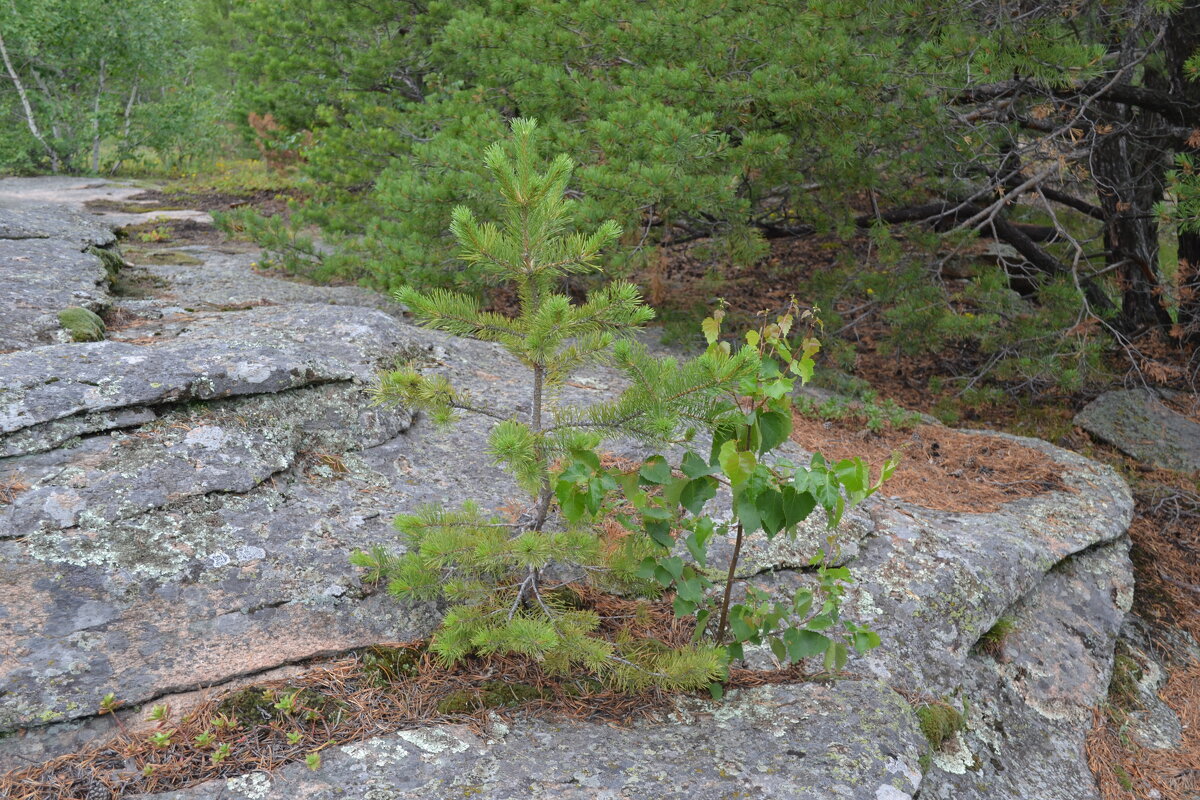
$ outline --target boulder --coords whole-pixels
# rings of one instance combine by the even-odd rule
[[[100,698],[112,691],[134,717],[145,704],[169,702],[177,709],[206,687],[218,691],[370,644],[424,636],[437,624],[436,608],[400,604],[360,579],[348,552],[380,543],[399,552],[391,517],[426,502],[453,506],[468,498],[497,510],[522,499],[519,490],[480,448],[490,421],[470,417],[441,432],[420,415],[373,405],[370,387],[378,370],[398,360],[416,361],[504,411],[528,411],[528,390],[521,367],[496,346],[412,327],[386,300],[354,289],[305,286],[249,272],[249,260],[193,246],[202,265],[147,265],[162,284],[155,297],[111,300],[116,319],[103,342],[55,344],[28,337],[0,359],[0,484],[11,487],[0,501],[0,767],[22,766],[87,746],[113,732],[112,716],[98,716]],[[884,645],[851,663],[847,679],[738,690],[722,702],[679,696],[667,711],[627,726],[535,718],[497,719],[483,736],[455,725],[399,731],[324,750],[321,770],[300,765],[203,784],[163,797],[194,798],[662,797],[864,798],[1096,798],[1081,752],[1092,706],[1107,687],[1114,640],[1132,593],[1125,533],[1133,507],[1128,488],[1111,469],[1042,442],[1022,439],[1060,467],[1065,488],[1008,503],[995,512],[951,513],[879,496],[847,516],[837,550],[856,575],[845,613],[878,629]],[[741,575],[768,591],[790,594],[814,580],[806,561],[827,533],[815,517],[795,544],[750,537]],[[609,396],[623,385],[619,374],[600,368],[578,376],[563,392],[563,402],[583,403]],[[922,735],[917,708],[931,703],[959,708],[963,724],[936,747]],[[1012,625],[999,650],[979,643],[1002,617]],[[728,558],[730,542],[716,542],[713,564]],[[618,455],[644,454],[631,443],[614,443]],[[770,666],[770,653],[756,652],[755,663]]]
[[[921,783],[920,759],[924,743],[907,700],[877,682],[848,680],[828,684],[808,683],[734,691],[720,705],[694,698],[678,698],[670,712],[624,727],[532,720],[511,724],[495,721],[486,737],[457,726],[409,730],[323,751],[321,768],[312,772],[302,764],[290,765],[273,774],[256,773],[172,793],[151,795],[152,800],[283,800],[294,797],[318,800],[352,797],[386,800],[463,797],[482,799],[579,800],[598,798],[641,800],[722,800],[741,797],[786,800],[827,800],[831,798],[870,798],[874,800],[911,800]]]
[[[1148,389],[1111,391],[1101,395],[1082,409],[1074,419],[1076,424],[1135,459],[1157,468],[1191,472],[1200,471],[1200,424],[1166,406],[1156,391]]]

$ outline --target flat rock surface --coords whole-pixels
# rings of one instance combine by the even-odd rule
[[[1075,416],[1074,423],[1138,460],[1158,468],[1192,472],[1200,470],[1200,424],[1166,406],[1152,389],[1109,391],[1088,404]]]
[[[0,206],[0,353],[64,339],[57,314],[68,307],[77,306],[100,312],[111,304],[107,273],[101,258],[87,251],[94,246],[108,247],[116,240],[111,230],[81,215],[55,206],[11,208]]]
[[[325,751],[316,773],[296,763],[272,775],[256,773],[187,790],[152,796],[156,800],[285,799],[326,800],[349,797],[395,800],[466,797],[482,800],[620,798],[632,800],[713,800],[742,797],[787,800],[826,800],[830,798],[911,799],[922,781],[918,764],[924,741],[908,703],[892,690],[872,682],[847,681],[766,687],[732,692],[721,705],[693,698],[680,699],[671,714],[625,727],[533,720],[495,724],[487,739],[456,725],[405,731]]]
[[[402,605],[362,583],[346,554],[377,543],[399,550],[390,519],[423,503],[455,505],[470,497],[486,508],[511,507],[521,493],[479,447],[491,423],[470,417],[441,432],[423,417],[373,405],[370,386],[378,370],[398,360],[414,361],[507,413],[528,411],[528,390],[519,367],[496,346],[414,328],[388,300],[353,287],[308,286],[252,271],[257,254],[196,246],[185,254],[200,263],[134,265],[146,296],[113,298],[108,341],[84,344],[29,341],[0,358],[0,485],[14,487],[0,497],[0,769],[37,762],[99,740],[112,731],[111,717],[95,714],[101,696],[113,691],[136,716],[138,707],[276,674],[279,669],[364,646],[427,635],[437,620],[434,608]],[[1132,595],[1125,532],[1133,507],[1128,488],[1112,470],[1042,441],[1020,440],[1060,466],[1065,489],[1010,502],[992,513],[950,513],[878,496],[850,515],[837,536],[839,557],[856,575],[845,613],[880,630],[884,645],[850,665],[853,680],[749,689],[721,704],[681,697],[673,713],[626,728],[520,718],[481,737],[455,726],[403,731],[326,751],[319,772],[293,766],[183,790],[176,798],[642,797],[951,798],[1035,797],[1050,800],[1095,797],[1080,754],[1090,712],[1107,685],[1114,636]],[[827,532],[815,517],[794,544],[750,537],[743,576],[768,590],[789,594],[814,579],[804,565]],[[928,753],[911,706],[937,697],[960,704],[967,697],[966,727],[942,750]],[[561,401],[581,404],[609,396],[623,385],[620,375],[598,368],[577,376]],[[979,638],[1003,616],[1018,620],[1001,657],[979,652]],[[55,183],[45,191],[69,205],[99,190],[119,194],[121,187]],[[727,557],[731,542],[715,543],[714,564]],[[616,454],[639,455],[630,443],[614,443]],[[70,243],[51,237],[18,242]],[[769,667],[769,652],[752,656]]]

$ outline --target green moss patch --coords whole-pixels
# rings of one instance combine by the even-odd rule
[[[100,341],[105,338],[105,325],[102,319],[92,311],[78,306],[73,306],[62,310],[58,314],[58,320],[60,324],[70,335],[73,341],[80,342],[89,342]]]
[[[516,684],[499,681],[489,681],[475,687],[453,691],[443,696],[437,703],[437,712],[448,715],[469,714],[487,708],[514,707],[538,700],[552,700],[555,696],[553,692],[527,684]]]
[[[1016,621],[1011,617],[1003,616],[979,638],[976,646],[978,651],[997,657],[1002,656],[1004,645],[1008,638],[1016,629]]]
[[[921,705],[916,710],[921,730],[933,750],[940,750],[949,741],[964,727],[965,721],[961,713],[956,709],[948,704],[939,702]]]
[[[385,687],[390,684],[416,675],[426,650],[425,646],[397,647],[376,646],[368,648],[361,653],[362,672],[375,686]]]
[[[134,261],[140,265],[193,266],[203,265],[203,260],[183,251],[175,249],[153,249],[151,250],[134,250],[131,254]]]
[[[119,251],[113,248],[93,246],[89,248],[87,252],[99,258],[103,264],[108,275],[110,281],[116,278],[119,272],[127,265]]]

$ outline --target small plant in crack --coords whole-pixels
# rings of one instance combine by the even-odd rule
[[[1015,618],[1008,616],[1002,616],[981,636],[976,645],[978,651],[989,655],[997,659],[1002,659],[1004,655],[1004,647],[1008,639],[1017,629]]]
[[[155,704],[151,709],[146,718],[149,721],[161,723],[165,721],[169,718],[169,706],[166,704]]]
[[[231,731],[239,727],[238,721],[227,714],[220,714],[212,719],[211,724],[213,728],[223,731]]]
[[[620,236],[616,223],[607,222],[590,232],[573,232],[567,188],[573,164],[561,155],[542,168],[536,152],[534,121],[515,120],[510,141],[490,146],[483,158],[503,197],[501,224],[481,223],[464,206],[454,209],[450,228],[464,260],[513,288],[520,305],[515,317],[482,310],[474,298],[448,291],[402,288],[395,296],[426,326],[500,345],[526,369],[529,377],[528,410],[507,411],[455,388],[445,376],[406,367],[382,375],[376,390],[378,401],[420,409],[441,425],[466,412],[494,419],[486,448],[528,494],[529,505],[515,523],[484,512],[470,501],[455,510],[431,505],[395,521],[409,549],[399,558],[379,549],[353,554],[352,561],[402,599],[447,601],[450,605],[428,650],[447,665],[471,656],[518,654],[535,659],[553,674],[582,669],[619,688],[714,689],[745,642],[769,645],[784,660],[823,654],[829,671],[843,668],[850,646],[861,652],[879,643],[876,633],[840,619],[840,598],[850,571],[814,554],[819,580],[812,592],[789,605],[731,603],[739,555],[746,535],[789,533],[820,504],[835,525],[847,505],[872,494],[894,466],[890,461],[875,484],[859,458],[829,465],[818,456],[808,468],[764,458],[790,436],[793,382],[808,380],[818,344],[811,336],[792,344],[793,309],[749,332],[742,347],[719,340],[721,312],[704,322],[709,349],[687,362],[653,356],[630,336],[653,316],[634,285],[618,281],[591,292],[582,303],[554,290],[571,276],[596,271],[601,250]],[[698,633],[690,643],[670,645],[610,634],[597,611],[571,603],[568,587],[582,582],[603,590],[675,592],[676,613],[690,618]],[[596,449],[606,437],[626,437],[654,445],[687,443],[704,433],[714,434],[710,456],[685,455],[678,476],[663,456],[655,456],[631,471],[606,468]],[[627,375],[629,386],[613,400],[578,407],[562,401],[562,393],[575,371],[604,361]],[[707,542],[726,531],[736,536],[729,574],[714,595],[706,564]],[[718,525],[700,511],[722,482],[733,491],[733,525]],[[624,532],[600,524],[604,514],[630,507]],[[694,567],[675,553],[675,531],[683,528]]]
[[[118,708],[123,704],[112,691],[102,697],[98,710],[98,715],[102,716],[106,714],[111,715],[114,721],[122,733],[129,734],[119,715],[116,713]]]
[[[210,759],[213,765],[219,765],[231,755],[232,750],[229,743],[220,743],[210,756]]]
[[[288,714],[294,714],[301,710],[298,698],[300,694],[299,690],[283,694],[279,699],[278,702],[274,703],[274,708],[282,711]]]

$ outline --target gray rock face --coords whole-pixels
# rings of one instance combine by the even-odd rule
[[[1105,393],[1089,404],[1076,415],[1074,423],[1140,461],[1159,468],[1191,472],[1200,470],[1200,424],[1174,411],[1163,404],[1155,392],[1148,390],[1122,390]]]
[[[109,306],[108,275],[100,258],[86,250],[94,246],[109,246],[116,240],[111,230],[77,214],[57,209],[41,207],[16,209],[0,207],[0,307],[0,352],[51,342],[61,329],[57,314],[70,306],[80,306],[92,311],[101,311]]]
[[[182,248],[172,252],[196,255],[203,260],[200,265],[140,264],[136,255],[130,259],[137,270],[170,286],[172,299],[179,305],[200,310],[217,306],[233,306],[260,302],[281,303],[319,303],[376,308],[398,316],[401,310],[398,305],[378,293],[352,286],[315,286],[297,282],[282,280],[255,272],[263,257],[259,252],[224,251],[211,248]]]
[[[90,246],[105,247],[115,243],[116,237],[112,228],[91,216],[58,204],[35,204],[6,202],[0,195],[0,240],[58,240],[76,245],[82,250]]]
[[[416,359],[503,410],[528,410],[528,392],[520,368],[494,345],[449,337],[410,326],[382,299],[351,289],[303,286],[245,272],[251,258],[190,247],[202,266],[145,266],[162,285],[157,298],[111,300],[126,322],[111,328],[108,341],[84,344],[25,343],[0,358],[0,481],[19,486],[0,511],[0,769],[74,750],[111,732],[111,717],[95,715],[100,698],[111,690],[131,709],[210,686],[220,687],[351,648],[426,635],[438,619],[432,608],[401,605],[362,584],[346,553],[378,543],[398,549],[390,518],[425,502],[454,505],[469,497],[492,509],[521,498],[516,486],[481,452],[489,421],[467,418],[443,433],[422,418],[372,405],[368,387],[378,369],[396,359]],[[1133,507],[1128,489],[1112,470],[1042,442],[1021,440],[1060,464],[1067,490],[1015,501],[995,513],[947,513],[881,497],[853,513],[840,533],[840,555],[857,577],[845,613],[880,630],[884,646],[851,664],[853,680],[740,690],[722,704],[681,697],[670,714],[625,728],[529,719],[496,725],[489,739],[452,726],[403,731],[324,751],[323,769],[311,773],[301,765],[194,787],[171,798],[599,798],[768,797],[885,800],[1022,797],[1062,800],[1096,797],[1081,754],[1091,706],[1105,693],[1116,632],[1132,595],[1124,533]],[[789,593],[813,579],[803,567],[826,531],[815,518],[795,544],[750,537],[742,576],[768,590]],[[936,698],[967,707],[966,727],[941,750],[929,753],[911,705]],[[621,388],[621,377],[603,369],[583,375],[564,391],[564,403],[589,402]],[[1017,622],[1000,655],[980,653],[976,643],[1003,615]],[[717,542],[714,564],[731,544]],[[265,303],[233,312],[218,307]]]
[[[831,798],[911,799],[922,781],[918,765],[924,742],[907,701],[877,682],[847,681],[826,685],[813,683],[733,691],[721,705],[685,697],[664,717],[623,728],[529,720],[512,727],[497,722],[487,739],[456,726],[411,730],[325,751],[320,769],[313,773],[297,763],[270,775],[258,773],[174,793],[151,796],[157,800],[206,800],[214,797],[278,800],[299,796],[315,800],[351,797],[397,800],[462,797],[567,800],[605,798],[640,800],[711,800],[742,797],[787,800],[824,800]]]
[[[11,445],[7,436],[24,430],[23,440],[33,442],[33,426],[54,427],[73,417],[69,425],[96,428],[95,423],[84,421],[91,415],[119,409],[192,399],[205,400],[243,394],[268,394],[312,383],[349,380],[370,381],[386,354],[396,352],[401,336],[393,320],[380,312],[359,308],[338,310],[323,306],[282,306],[192,316],[135,329],[141,344],[113,341],[44,347],[0,355],[0,449],[13,455],[36,444]]]

